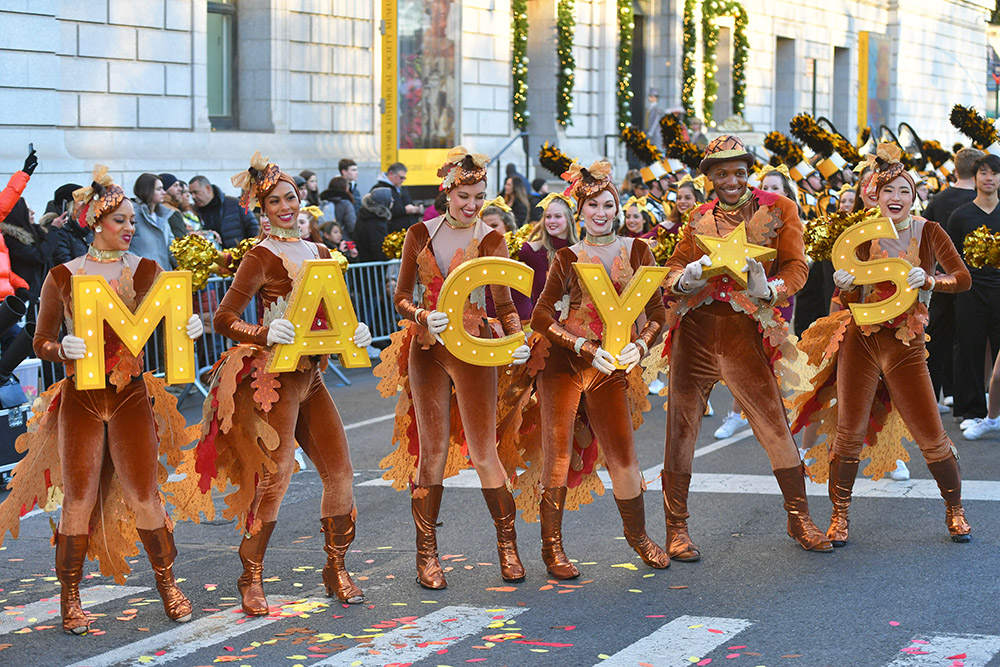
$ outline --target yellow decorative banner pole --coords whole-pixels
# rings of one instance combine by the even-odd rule
[[[602,347],[616,358],[627,344],[631,342],[631,329],[639,315],[644,312],[646,304],[666,277],[670,270],[665,267],[643,266],[636,273],[619,296],[602,264],[577,262],[573,265],[580,279],[581,284],[592,300],[603,324]],[[626,367],[615,362],[620,369]]]
[[[525,336],[522,332],[496,339],[486,339],[473,336],[466,331],[463,322],[464,307],[474,289],[487,285],[503,285],[530,296],[534,270],[521,263],[507,258],[479,258],[464,263],[450,273],[444,282],[438,300],[437,309],[449,316],[449,326],[439,335],[448,350],[457,358],[467,363],[480,366],[503,366],[513,362],[512,350],[524,344]]]
[[[75,385],[78,390],[103,389],[106,385],[104,323],[108,324],[132,355],[138,356],[161,320],[164,320],[167,383],[189,383],[194,381],[196,373],[193,342],[185,330],[192,315],[191,276],[190,271],[172,271],[161,273],[135,313],[131,312],[102,275],[76,275],[72,276],[74,334],[85,341],[88,355],[75,362]]]
[[[707,253],[712,264],[702,270],[702,278],[708,278],[722,274],[729,275],[743,290],[747,289],[747,275],[743,270],[749,257],[764,263],[777,257],[777,249],[752,244],[747,241],[745,224],[741,223],[723,238],[706,235],[695,235],[696,243]]]
[[[907,282],[907,275],[913,267],[909,262],[899,258],[881,258],[870,261],[860,261],[856,255],[857,247],[862,243],[876,239],[898,239],[898,234],[889,218],[880,217],[858,223],[844,231],[834,244],[832,254],[833,268],[845,270],[855,276],[855,285],[869,285],[887,281],[894,283],[897,292],[889,298],[875,303],[850,303],[850,309],[857,325],[872,325],[887,322],[907,311],[917,299],[918,291],[910,288]]]
[[[274,373],[294,371],[298,365],[299,358],[304,355],[338,355],[341,365],[346,368],[370,367],[371,362],[367,351],[354,343],[353,337],[358,325],[358,320],[350,298],[339,262],[334,259],[306,260],[300,269],[302,275],[291,295],[284,317],[296,327],[295,341],[290,345],[279,344],[274,346],[274,352],[268,371]],[[322,304],[325,310],[327,329],[311,329]]]

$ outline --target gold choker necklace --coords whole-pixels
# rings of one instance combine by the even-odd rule
[[[93,245],[88,246],[87,256],[93,260],[102,263],[110,263],[118,261],[124,256],[127,251],[121,250],[107,250],[95,248]]]
[[[283,228],[272,225],[269,232],[269,235],[279,240],[297,240],[301,239],[301,232],[298,226],[291,228]]]
[[[748,187],[744,193],[735,204],[731,205],[724,203],[720,197],[718,206],[724,211],[733,211],[739,209],[749,201],[752,196],[752,192]]]
[[[907,218],[898,225],[893,223],[894,227],[897,232],[903,231],[907,229],[911,226],[912,216],[907,216]]]
[[[607,234],[594,236],[587,231],[584,241],[586,244],[594,246],[604,246],[613,243],[617,238],[617,233],[613,231]]]
[[[456,229],[466,229],[476,224],[478,218],[474,218],[471,222],[465,223],[460,222],[453,217],[449,212],[445,212],[445,221],[449,227]]]

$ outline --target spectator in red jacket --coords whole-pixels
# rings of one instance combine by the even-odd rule
[[[7,185],[0,194],[0,220],[4,220],[21,197],[31,175],[37,166],[38,162],[35,151],[32,149],[26,159],[22,170],[12,175]]]

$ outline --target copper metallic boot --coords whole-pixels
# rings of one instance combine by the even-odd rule
[[[512,493],[506,486],[490,489],[483,488],[482,493],[494,522],[497,536],[497,548],[500,564],[501,576],[505,581],[515,583],[523,582],[525,578],[525,571],[518,554],[515,527],[516,509]]]
[[[191,620],[192,614],[192,606],[189,600],[176,586],[172,569],[177,553],[172,534],[165,526],[154,530],[136,529],[143,544],[154,573],[157,588],[161,597],[166,615],[172,620],[183,623]]]
[[[260,616],[267,615],[269,611],[268,604],[263,590],[262,579],[263,560],[267,545],[276,523],[275,520],[263,523],[257,534],[248,537],[244,536],[239,548],[239,554],[244,570],[237,582],[242,599],[242,609],[248,616]]]
[[[411,491],[411,510],[416,530],[416,552],[417,582],[426,589],[444,589],[447,585],[438,556],[436,537],[436,525],[442,497],[443,486],[439,484],[430,486],[414,486]]]
[[[327,561],[323,571],[323,579],[328,596],[335,596],[342,602],[357,604],[366,601],[363,592],[353,581],[345,565],[345,555],[349,546],[355,538],[355,511],[352,507],[352,513],[345,515],[321,518],[321,523],[325,538],[324,550],[327,554]]]
[[[814,523],[810,516],[806,496],[805,485],[804,468],[801,462],[798,466],[791,468],[786,468],[773,471],[784,498],[784,508],[788,514],[787,527],[788,535],[797,541],[806,550],[821,552],[833,552],[833,546],[826,536]]]
[[[689,515],[687,508],[687,501],[691,475],[682,473],[675,473],[664,470],[661,476],[661,483],[666,524],[666,550],[671,559],[686,562],[694,562],[700,560],[700,552],[689,536],[687,522]]]
[[[60,605],[63,630],[67,633],[79,635],[87,633],[89,626],[89,621],[82,608],[79,591],[79,584],[82,578],[89,537],[88,535],[68,535],[56,533],[56,548],[55,567],[57,578],[61,584]]]
[[[826,534],[828,538],[834,547],[842,547],[848,542],[849,508],[852,497],[853,488],[860,462],[856,459],[847,459],[835,453],[830,462],[829,470],[828,491],[833,507],[830,524]]]
[[[646,532],[643,495],[641,491],[635,498],[623,500],[616,497],[615,500],[622,518],[624,533],[627,543],[631,546],[647,565],[659,569],[664,569],[670,567],[670,558],[668,554],[649,538]]]
[[[540,506],[542,557],[548,571],[554,578],[562,580],[578,578],[579,570],[570,562],[563,549],[561,530],[563,513],[567,491],[567,487],[543,488]]]
[[[928,468],[937,483],[941,494],[946,504],[946,523],[952,540],[961,543],[971,542],[971,528],[966,519],[961,500],[961,476],[957,458],[953,455],[946,460],[934,463],[928,463]]]

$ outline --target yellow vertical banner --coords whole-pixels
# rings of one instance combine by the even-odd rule
[[[193,313],[191,275],[190,271],[170,271],[161,273],[143,301],[133,314],[103,276],[91,275],[73,275],[72,280],[74,335],[83,339],[87,347],[87,356],[75,362],[75,385],[78,390],[103,389],[106,385],[104,323],[108,324],[131,354],[138,356],[161,320],[164,320],[164,345],[167,383],[188,383],[194,381],[196,373],[194,354],[194,342],[187,335],[186,326]]]
[[[868,126],[868,108],[867,104],[868,98],[869,56],[869,31],[859,31],[858,35],[858,86],[857,109],[857,122],[859,131]]]
[[[382,0],[382,96],[383,100],[381,138],[381,167],[384,172],[390,164],[396,161],[398,145],[397,135],[398,101],[397,76],[398,72],[398,43],[397,0]]]
[[[339,263],[334,259],[306,260],[300,270],[302,274],[290,296],[284,318],[291,322],[296,330],[294,343],[286,345],[275,345],[274,352],[268,371],[274,373],[295,371],[302,355],[338,355],[341,365],[347,368],[369,367],[371,362],[366,350],[355,344],[353,338],[358,322]],[[321,305],[325,311],[325,322],[328,328],[313,330],[312,326],[319,314]]]

